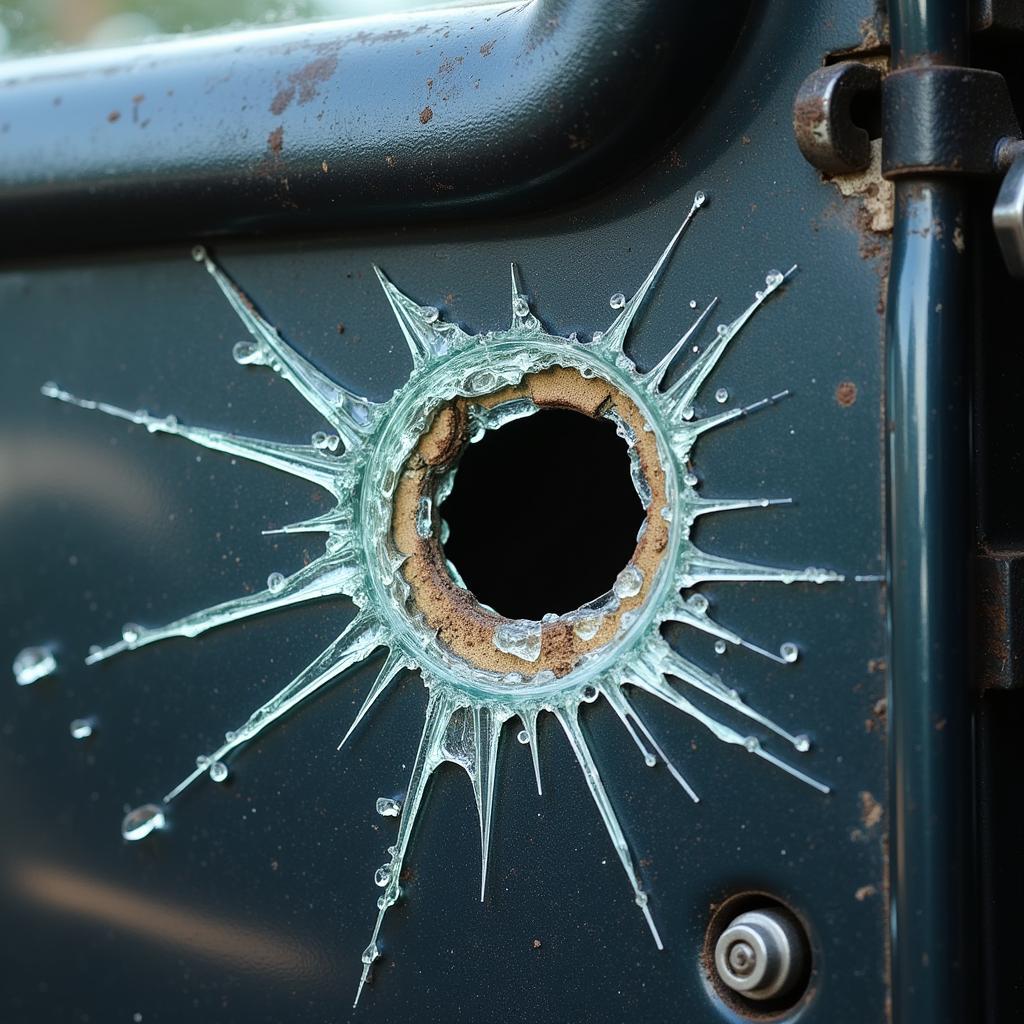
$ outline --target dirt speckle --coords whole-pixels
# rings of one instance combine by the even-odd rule
[[[861,822],[866,829],[873,829],[881,822],[883,815],[883,807],[869,791],[860,791],[859,796]]]
[[[497,40],[491,40],[481,45],[479,51],[481,55],[485,57],[490,55]]]
[[[873,884],[868,884],[860,887],[855,891],[854,896],[857,901],[862,902],[871,897],[877,894],[877,889]]]
[[[280,154],[283,148],[283,139],[284,131],[283,126],[279,126],[269,133],[267,141],[267,148],[274,154]]]
[[[433,115],[432,108],[428,105],[420,112],[419,117],[421,124],[427,124],[432,119]]]
[[[113,109],[107,116],[107,121],[111,123],[115,123],[120,119],[121,115],[119,111]]]
[[[531,944],[533,949],[536,950],[540,949],[542,946],[541,940],[534,938]]]
[[[835,401],[842,407],[847,408],[851,406],[856,402],[857,396],[857,388],[855,383],[851,381],[843,381],[838,384],[835,390]]]

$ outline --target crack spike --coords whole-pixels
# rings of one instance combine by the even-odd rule
[[[728,581],[763,581],[784,583],[805,582],[822,583],[843,581],[843,575],[831,570],[810,567],[805,569],[785,569],[743,562],[723,556],[715,555],[692,548],[683,565],[678,582],[680,589],[687,589],[703,582]]]
[[[678,654],[665,642],[655,646],[658,653],[658,666],[663,674],[673,676],[703,692],[753,721],[774,732],[795,748],[800,749],[801,739],[786,730],[771,719],[748,705],[737,692],[724,686],[718,677],[706,672]]]
[[[697,517],[729,511],[769,507],[792,504],[792,498],[764,499],[714,499],[687,495],[683,500],[686,513],[687,521],[692,524]]]
[[[700,803],[699,797],[685,778],[667,756],[618,683],[606,687],[602,687],[602,691],[617,714],[637,746],[644,755],[646,764],[653,766],[659,756],[674,779],[695,803]],[[653,747],[654,754],[645,747],[643,738]]]
[[[688,344],[693,336],[703,325],[719,302],[717,295],[710,301],[705,309],[686,332],[648,373],[643,376],[642,383],[649,393],[653,393],[659,389],[666,374],[683,348]]]
[[[673,706],[702,724],[721,742],[742,747],[781,769],[791,776],[823,793],[830,793],[830,788],[767,752],[756,737],[745,736],[697,708],[694,704],[668,684],[662,673],[648,664],[643,664],[635,669],[635,674],[629,681]]]
[[[167,805],[192,784],[206,769],[209,764],[219,762],[234,749],[252,740],[266,728],[353,665],[365,658],[382,643],[382,631],[374,615],[366,611],[360,611],[333,642],[286,686],[256,710],[240,728],[225,735],[225,742],[180,783],[165,796],[163,802]]]
[[[353,517],[352,508],[347,505],[341,505],[326,513],[309,519],[287,524],[281,527],[262,530],[261,535],[266,536],[283,535],[310,532],[328,532],[335,536],[349,535],[351,531],[350,525]]]
[[[348,449],[360,446],[373,421],[372,402],[347,390],[318,369],[281,337],[277,329],[262,316],[248,297],[220,267],[201,245],[193,250],[194,259],[203,263],[256,343],[260,355],[252,361],[259,363],[269,362],[273,370],[292,385],[306,401],[337,430]]]
[[[87,410],[96,411],[145,427],[151,433],[164,433],[179,436],[203,447],[236,456],[274,468],[313,483],[335,494],[335,474],[324,464],[323,457],[309,446],[287,444],[250,438],[182,424],[173,416],[155,417],[142,410],[132,411],[105,402],[80,398],[52,383],[46,383],[40,390],[44,396]]]
[[[706,610],[699,611],[680,598],[674,604],[665,616],[663,621],[674,621],[697,629],[707,634],[744,648],[780,664],[788,665],[790,663],[779,655],[745,640],[742,636],[716,622],[708,614]]]
[[[160,627],[132,627],[134,634],[104,648],[92,651],[86,659],[86,664],[95,664],[115,655],[174,637],[194,638],[214,628],[270,611],[326,597],[348,594],[353,579],[362,575],[359,567],[344,560],[344,555],[324,554],[285,579],[281,588],[273,591],[268,588],[240,598],[232,599],[191,614]]]
[[[768,273],[764,289],[755,293],[754,301],[728,325],[722,325],[711,342],[678,379],[664,394],[671,405],[680,410],[691,407],[701,386],[720,360],[732,341],[769,297],[782,286],[796,270],[795,264],[785,275],[772,271]]]
[[[374,961],[381,955],[377,943],[386,912],[399,898],[401,891],[399,881],[415,823],[422,805],[427,785],[433,773],[444,758],[439,753],[445,732],[456,708],[451,697],[431,691],[425,715],[424,725],[412,770],[399,824],[399,830],[389,868],[388,882],[378,903],[378,912],[370,941],[362,956],[363,966],[353,1006],[357,1005],[362,991],[368,980]]]
[[[504,722],[498,714],[492,710],[483,708],[473,708],[474,745],[473,788],[479,814],[481,835],[481,878],[480,901],[484,902],[485,896],[493,818],[496,765],[500,741]]]
[[[363,703],[336,749],[340,751],[364,717],[382,693],[401,671],[410,667],[404,654],[399,649],[391,649],[388,654]]]
[[[699,190],[695,195],[689,211],[652,268],[631,299],[625,305],[598,343],[601,348],[613,354],[620,353],[623,349],[625,338],[632,323],[642,305],[683,234],[706,199],[705,194]]]
[[[648,898],[641,888],[626,840],[605,789],[588,744],[581,730],[578,719],[578,706],[572,704],[567,708],[556,708],[554,713],[565,732],[609,836],[633,890],[637,905],[641,908],[658,949],[663,950],[663,944],[648,907]]]
[[[538,796],[543,796],[542,782],[538,746],[537,719],[538,713],[536,709],[525,712],[520,712],[519,717],[528,736],[528,740],[537,788]]]
[[[448,351],[449,341],[445,334],[458,330],[454,324],[444,324],[444,333],[436,327],[437,311],[431,307],[422,307],[397,288],[375,263],[373,268],[409,348],[415,368],[419,367]],[[429,319],[428,310],[434,314],[433,319]]]

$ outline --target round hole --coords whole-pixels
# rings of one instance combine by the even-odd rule
[[[562,614],[577,608],[609,591],[634,551],[644,511],[631,478],[628,451],[611,421],[565,410],[546,409],[486,433],[480,441],[467,447],[459,462],[453,488],[440,511],[450,530],[444,553],[477,599],[508,618],[540,620],[546,613]]]

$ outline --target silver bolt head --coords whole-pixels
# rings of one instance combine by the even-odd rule
[[[802,931],[790,915],[776,909],[764,909],[744,913],[735,918],[722,933],[715,946],[715,966],[720,979],[727,987],[749,999],[764,1000],[775,998],[788,992],[804,973],[807,955]]]

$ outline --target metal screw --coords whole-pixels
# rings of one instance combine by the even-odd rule
[[[770,908],[743,913],[732,921],[718,939],[715,949],[715,965],[721,981],[732,990],[750,999],[765,1000],[785,994],[800,978],[804,972],[807,956],[806,941],[801,928],[792,916],[781,909]]]

